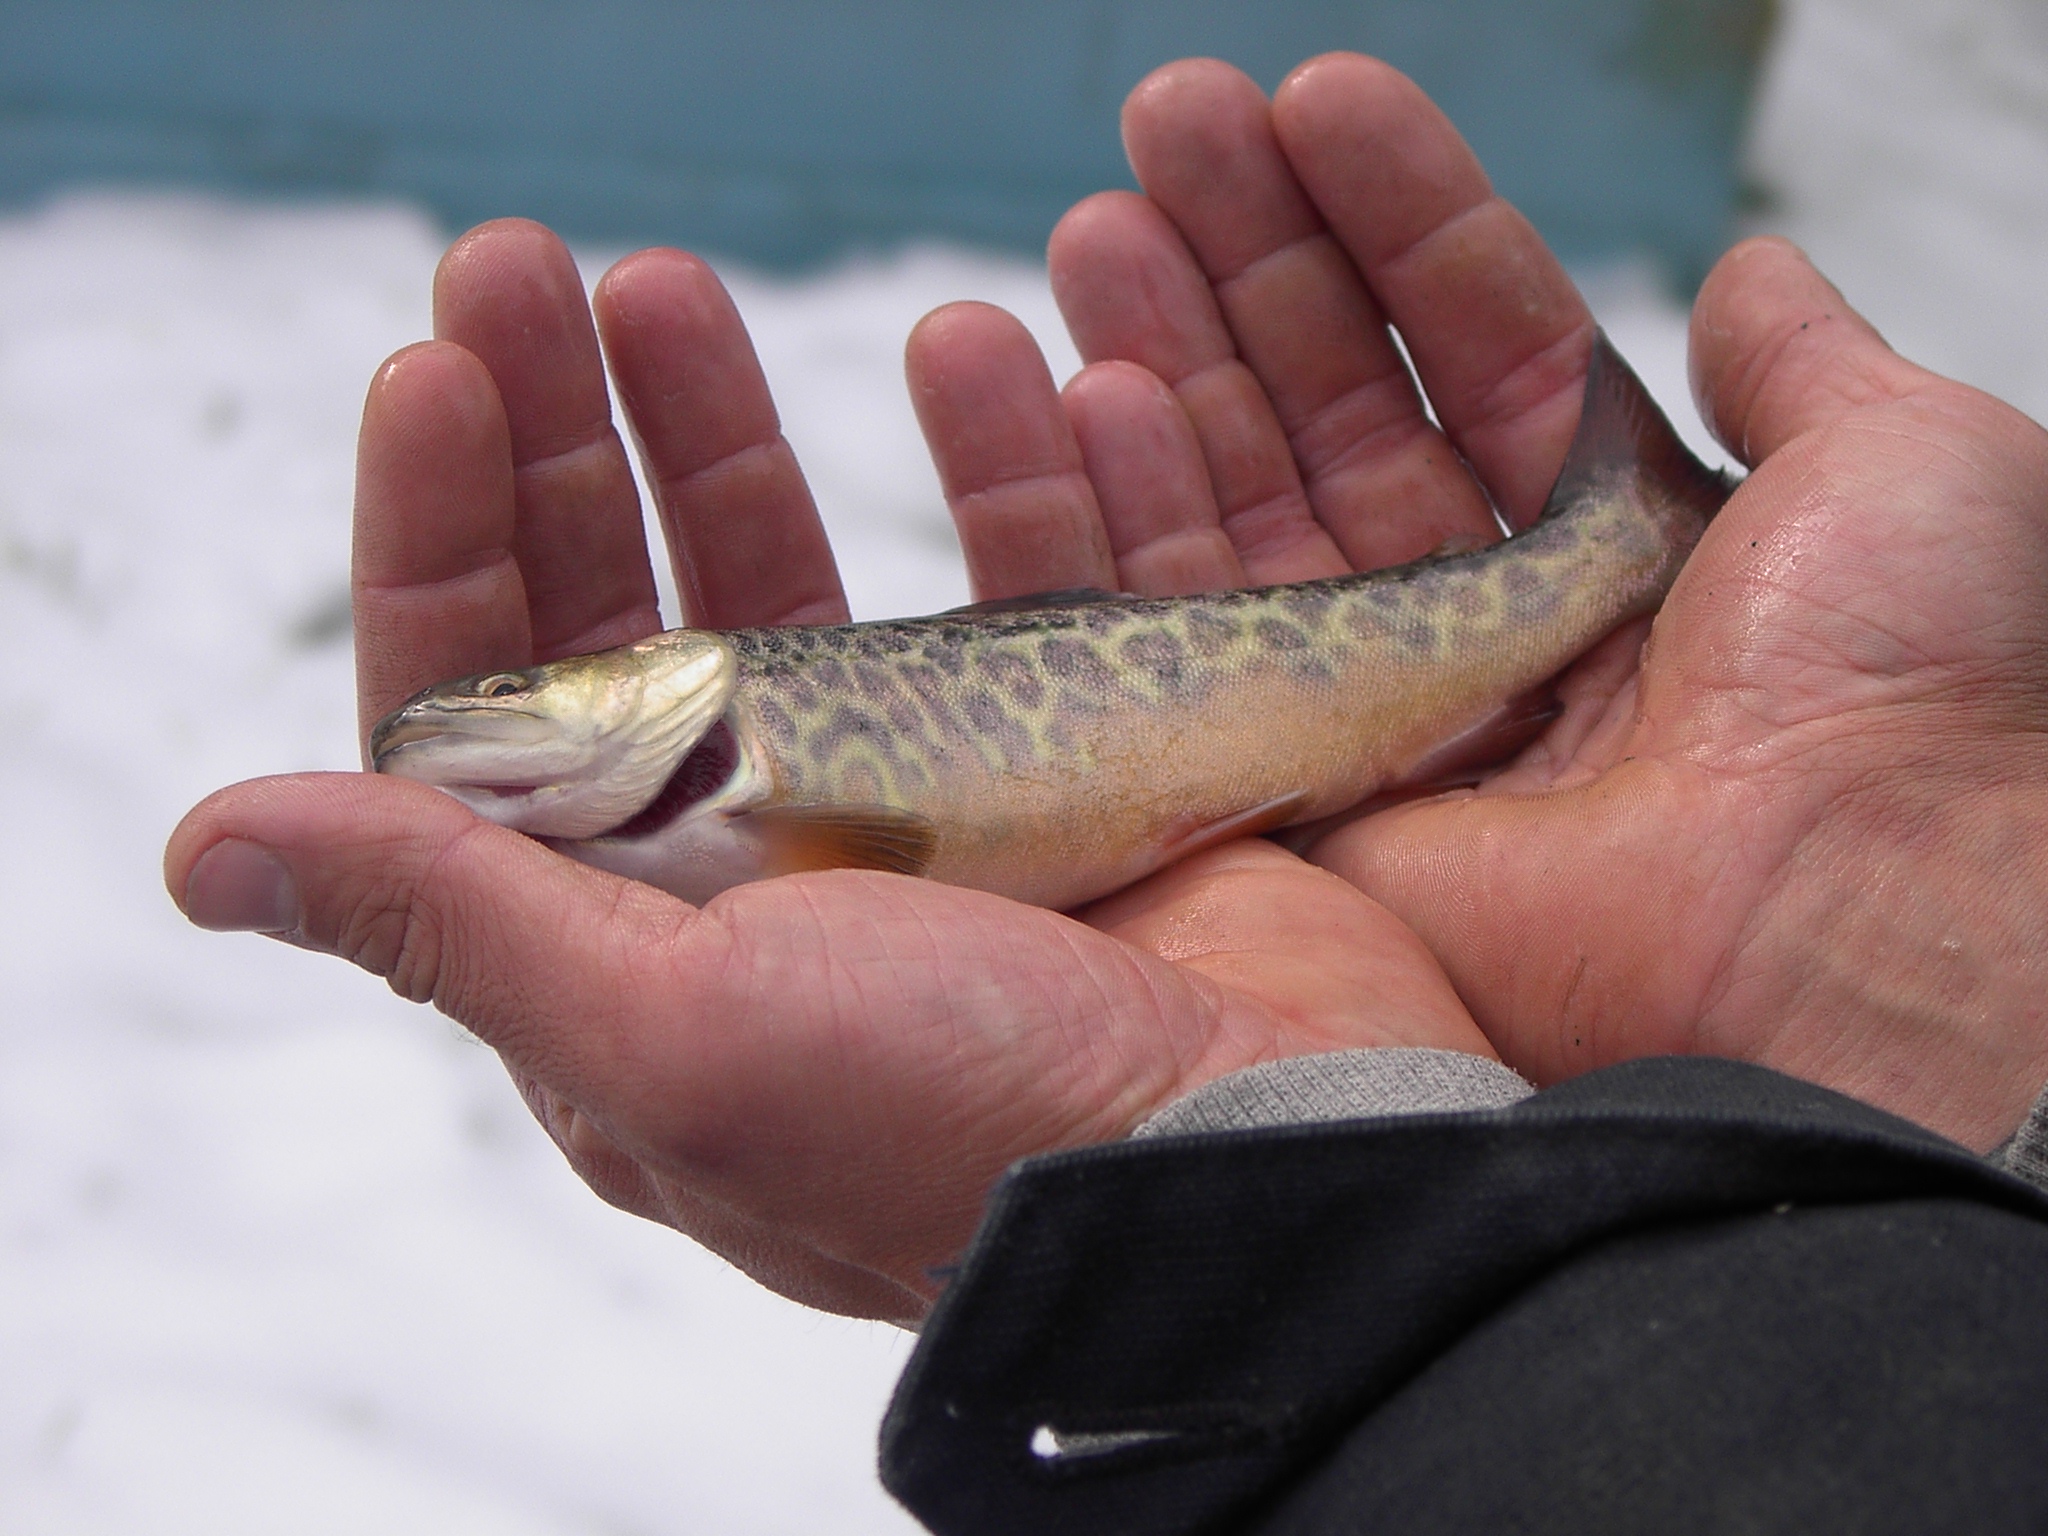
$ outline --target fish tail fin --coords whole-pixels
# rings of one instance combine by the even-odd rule
[[[1628,473],[1696,513],[1702,524],[1713,517],[1739,482],[1732,476],[1706,467],[1686,446],[1650,394],[1604,334],[1596,328],[1586,381],[1581,417],[1563,465],[1541,515],[1549,519]]]

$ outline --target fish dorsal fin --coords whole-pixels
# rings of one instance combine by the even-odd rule
[[[929,866],[936,850],[937,828],[927,817],[888,805],[788,805],[766,807],[749,813],[745,820],[770,848],[771,873],[780,874],[840,868],[869,869],[920,877]]]
[[[1131,601],[1130,595],[1085,587],[1062,589],[988,600],[945,610],[945,616],[976,616],[1030,611],[1051,608]]]
[[[1737,483],[1731,477],[1707,468],[1684,444],[1650,394],[1601,330],[1596,329],[1579,423],[1563,465],[1542,511],[1545,519],[1562,512],[1586,495],[1632,471],[1711,518]]]

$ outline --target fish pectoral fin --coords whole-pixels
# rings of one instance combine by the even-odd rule
[[[1307,791],[1298,791],[1214,820],[1178,824],[1170,830],[1161,848],[1159,868],[1207,849],[1242,838],[1257,836],[1287,825],[1309,805],[1311,797]]]
[[[744,819],[770,851],[768,874],[781,874],[841,868],[869,869],[920,877],[929,867],[937,847],[937,826],[923,815],[886,805],[792,805],[766,807],[749,813]]]
[[[945,616],[970,616],[1034,611],[1049,608],[1132,601],[1131,594],[1113,592],[1097,588],[1070,588],[987,600],[944,610]]]
[[[1476,785],[1506,765],[1564,712],[1551,683],[1545,683],[1508,699],[1480,721],[1442,742],[1404,772],[1387,781],[1365,799],[1339,812],[1288,828],[1285,835],[1275,840],[1291,851],[1302,854],[1316,841],[1341,827],[1392,806]]]

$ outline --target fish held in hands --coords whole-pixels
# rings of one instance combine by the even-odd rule
[[[1547,717],[1532,701],[1556,674],[1622,623],[1655,610],[1731,485],[1694,459],[1604,336],[1596,339],[1578,431],[1540,521],[1501,543],[1386,570],[1281,586],[1163,599],[1062,592],[901,621],[724,631],[675,630],[605,652],[466,678],[427,689],[377,724],[370,741],[374,770],[436,784],[488,819],[547,840],[565,854],[699,902],[742,881],[834,866],[894,870],[1062,909],[1108,893],[1207,845],[1329,817],[1403,785],[1440,782],[1459,764],[1493,760]]]

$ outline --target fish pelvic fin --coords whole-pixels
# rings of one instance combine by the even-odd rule
[[[936,853],[937,827],[928,817],[887,805],[790,805],[767,807],[747,813],[745,821],[769,852],[769,867],[764,873],[775,875],[840,868],[875,870],[922,877]]]
[[[1631,471],[1696,512],[1703,524],[1717,512],[1739,482],[1735,477],[1708,468],[1685,445],[1651,395],[1605,335],[1596,328],[1579,423],[1563,465],[1543,509],[1542,518],[1555,516]]]
[[[1427,794],[1480,782],[1487,774],[1502,767],[1564,713],[1552,680],[1513,696],[1472,725],[1436,744],[1418,761],[1380,787],[1373,799],[1392,794]]]

